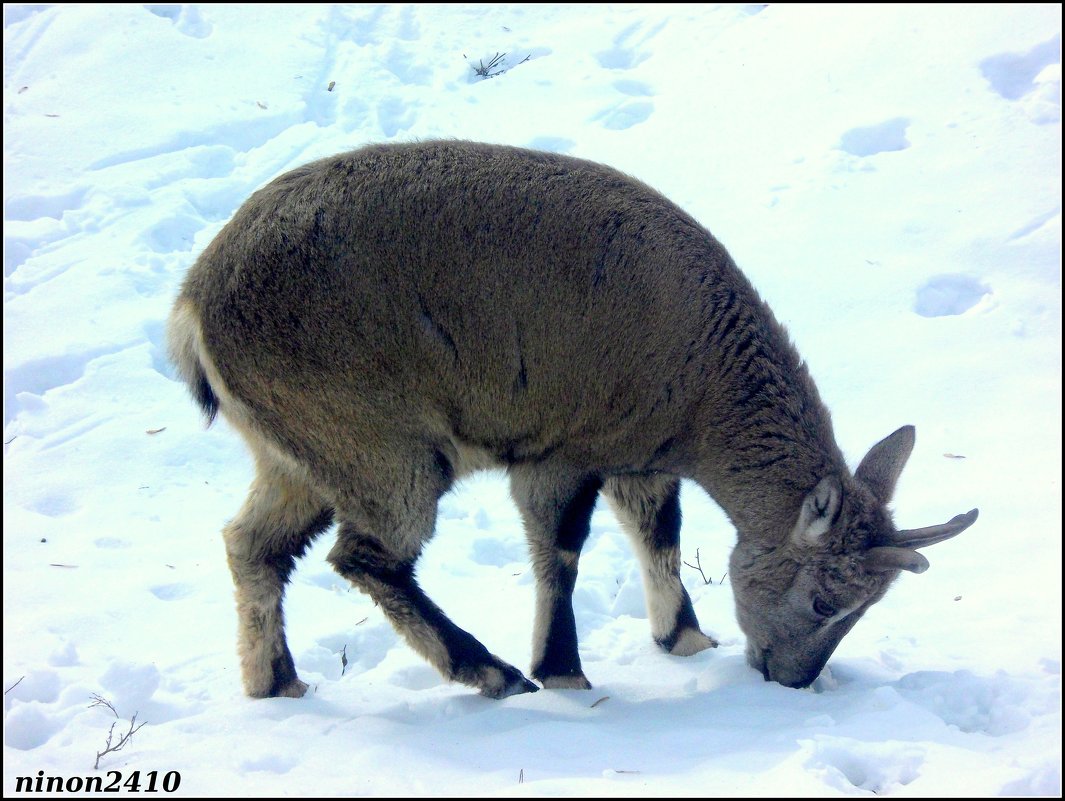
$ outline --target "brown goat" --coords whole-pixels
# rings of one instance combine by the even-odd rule
[[[532,674],[544,687],[589,688],[579,659],[572,600],[579,556],[597,495],[603,493],[620,518],[641,562],[653,639],[671,654],[689,655],[717,644],[701,631],[680,575],[678,480],[694,479],[727,511],[739,534],[729,569],[749,662],[769,679],[800,687],[814,680],[843,636],[903,569],[921,573],[928,564],[915,549],[957,534],[976,520],[976,509],[941,526],[899,533],[885,507],[915,440],[913,427],[903,427],[873,448],[852,476],[835,442],[828,413],[789,338],[720,243],[687,214],[649,187],[608,167],[561,155],[470,142],[440,141],[368,147],[293,169],[254,194],[203,252],[184,282],[168,327],[172,358],[209,419],[220,411],[248,440],[258,474],[242,510],[223,532],[237,594],[244,687],[250,696],[303,695],[283,630],[282,597],[294,560],[335,519],[339,531],[329,562],[380,606],[395,628],[445,676],[498,698],[538,687],[449,620],[414,580],[414,563],[433,532],[439,499],[462,475],[486,466],[505,466],[526,530],[537,584]]]

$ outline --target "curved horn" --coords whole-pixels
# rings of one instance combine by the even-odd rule
[[[878,572],[885,572],[895,570],[905,570],[919,574],[928,569],[929,563],[927,559],[916,551],[910,548],[889,546],[878,546],[868,550],[865,557],[865,565],[868,570]]]
[[[891,538],[890,545],[898,547],[911,549],[922,548],[945,540],[955,536],[963,531],[974,523],[978,516],[978,509],[974,509],[964,514],[957,515],[947,523],[918,529],[900,531]]]

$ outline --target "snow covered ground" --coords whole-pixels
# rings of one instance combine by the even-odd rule
[[[1058,795],[1061,791],[1061,246],[1060,5],[872,6],[232,6],[88,4],[4,7],[4,795],[17,791],[17,777],[74,779],[114,771],[181,775],[177,794],[724,795]],[[929,548],[930,572],[904,576],[845,640],[812,691],[786,689],[746,667],[726,569],[734,530],[697,486],[684,487],[683,557],[705,569],[684,571],[701,622],[722,646],[687,659],[665,656],[651,642],[635,562],[609,510],[597,508],[574,599],[590,691],[545,691],[494,702],[441,680],[326,563],[327,534],[300,564],[287,597],[288,634],[300,674],[315,690],[304,699],[248,700],[240,688],[232,588],[218,531],[242,503],[252,468],[238,436],[222,422],[208,431],[165,359],[163,324],[184,271],[247,195],[276,175],[311,159],[375,141],[457,137],[557,150],[611,164],[660,189],[716,233],[788,327],[834,414],[837,438],[853,465],[874,442],[904,423],[916,424],[919,442],[894,499],[900,527],[928,526],[978,505],[980,521],[957,539]],[[532,586],[519,519],[501,475],[482,475],[448,496],[418,573],[430,595],[495,653],[526,670],[530,656]],[[115,716],[92,696],[111,702],[124,732],[132,715],[145,724],[124,749],[95,762]],[[507,54],[488,80],[473,73],[497,53]]]

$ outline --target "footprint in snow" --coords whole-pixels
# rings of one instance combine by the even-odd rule
[[[302,670],[309,670],[320,673],[330,680],[340,680],[342,676],[349,676],[363,673],[376,667],[383,662],[390,650],[397,645],[397,635],[388,625],[381,622],[375,623],[367,620],[357,625],[352,620],[352,627],[318,639],[315,646],[298,655],[297,667]]]
[[[871,156],[883,152],[900,151],[910,147],[910,143],[905,136],[910,120],[900,117],[887,120],[876,125],[852,128],[842,134],[838,148],[854,156],[863,157]]]
[[[53,670],[35,670],[27,673],[20,678],[9,682],[10,686],[6,686],[4,695],[6,701],[36,702],[43,704],[53,703],[58,699],[61,687],[60,676]]]
[[[54,195],[14,195],[6,199],[4,205],[4,217],[6,221],[23,221],[30,222],[46,217],[61,221],[66,212],[80,209],[88,192],[85,187],[77,187],[67,192]]]
[[[401,131],[409,129],[414,125],[417,118],[416,103],[409,103],[396,96],[388,96],[381,100],[378,106],[378,121],[382,132],[386,138],[391,138]]]
[[[161,685],[162,677],[155,665],[147,663],[133,663],[117,661],[111,664],[99,679],[99,684],[106,691],[100,694],[111,701],[120,715],[129,716],[143,709]]]
[[[1026,53],[1002,53],[986,58],[980,62],[980,70],[993,90],[1002,97],[1018,104],[1030,120],[1037,125],[1048,125],[1061,122],[1061,33],[1053,38],[1038,44]]]
[[[156,16],[166,19],[170,19],[178,31],[187,36],[194,38],[206,38],[213,32],[213,25],[203,18],[199,8],[195,5],[173,4],[152,4],[143,6],[148,11]]]
[[[575,147],[576,141],[563,137],[545,136],[541,136],[533,139],[528,142],[528,147],[534,149],[559,153],[567,153]]]
[[[980,62],[980,70],[994,91],[1007,100],[1018,100],[1037,88],[1036,79],[1046,67],[1060,63],[1060,51],[1061,45],[1060,34],[1047,41],[1039,44],[1024,53],[1002,53],[991,56]]]
[[[632,79],[620,79],[612,83],[615,90],[625,95],[637,97],[647,97],[652,96],[656,93],[648,84]]]
[[[192,585],[184,583],[169,583],[171,584],[158,585],[149,589],[151,593],[160,600],[167,601],[180,600],[192,595],[194,590]]]
[[[152,250],[157,253],[167,253],[190,250],[194,247],[195,234],[206,225],[203,220],[184,214],[179,214],[155,224],[144,232],[143,237]]]
[[[834,790],[852,794],[857,789],[879,794],[893,792],[917,779],[925,759],[924,750],[915,744],[892,742],[865,742],[849,738],[818,735],[815,739],[804,743],[804,749],[809,755],[804,764],[806,769],[820,776],[826,784]]]
[[[398,44],[394,44],[382,62],[382,66],[397,78],[402,84],[425,86],[429,85],[433,69],[429,63],[419,60],[418,52],[410,47]]]
[[[920,671],[903,676],[895,685],[899,695],[939,717],[944,723],[965,733],[999,737],[1016,733],[1027,728],[1031,724],[1032,714],[1056,715],[1059,701],[1042,690],[1040,686],[1001,672],[991,677],[981,677],[966,671],[945,672],[939,671]]]
[[[63,716],[48,713],[37,704],[21,704],[11,708],[5,717],[4,728],[4,742],[6,746],[25,751],[37,748],[45,744],[65,726],[66,722]]]
[[[628,27],[616,36],[611,47],[594,55],[602,68],[618,70],[628,70],[634,68],[651,56],[650,50],[639,48],[661,31],[668,20],[664,20],[656,25],[641,33],[645,23],[638,22]]]
[[[600,120],[603,127],[609,130],[624,130],[646,121],[654,111],[654,104],[648,100],[628,100],[606,109],[593,116],[591,120]]]
[[[973,277],[962,274],[945,274],[933,277],[918,289],[913,309],[919,315],[925,317],[934,317],[960,315],[977,305],[984,296],[991,293],[991,288]]]
[[[122,350],[126,345],[109,345],[57,356],[50,356],[25,362],[5,369],[4,384],[5,424],[22,411],[42,411],[48,407],[44,396],[49,390],[71,384],[83,377],[90,362],[97,358]],[[58,429],[47,436],[45,446],[51,448],[61,444],[95,426],[98,422],[96,417],[90,415],[78,422]],[[55,508],[61,515],[74,508],[70,502],[61,500],[64,496],[59,496]]]

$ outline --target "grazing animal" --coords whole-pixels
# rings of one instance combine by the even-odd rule
[[[415,578],[415,561],[434,530],[438,501],[461,476],[482,467],[503,466],[525,525],[536,581],[532,676],[547,688],[589,688],[578,653],[572,594],[592,509],[601,493],[615,510],[640,560],[653,639],[670,654],[689,655],[717,645],[700,627],[679,573],[679,479],[694,479],[727,512],[739,534],[729,569],[749,662],[769,679],[797,688],[813,682],[840,640],[901,571],[923,572],[928,563],[916,550],[957,534],[976,520],[977,510],[930,529],[897,532],[885,507],[914,442],[914,428],[903,427],[875,446],[851,475],[834,440],[828,412],[787,334],[718,241],[687,214],[648,186],[605,166],[556,154],[458,140],[371,146],[309,164],[282,175],[252,195],[200,256],[187,275],[168,324],[172,359],[210,421],[220,411],[248,442],[258,469],[248,499],[223,534],[237,597],[243,683],[251,697],[303,695],[284,633],[281,598],[296,557],[335,520],[339,534],[328,558],[337,571],[376,601],[398,632],[446,677],[498,698],[539,687],[456,625],[423,593]]]

